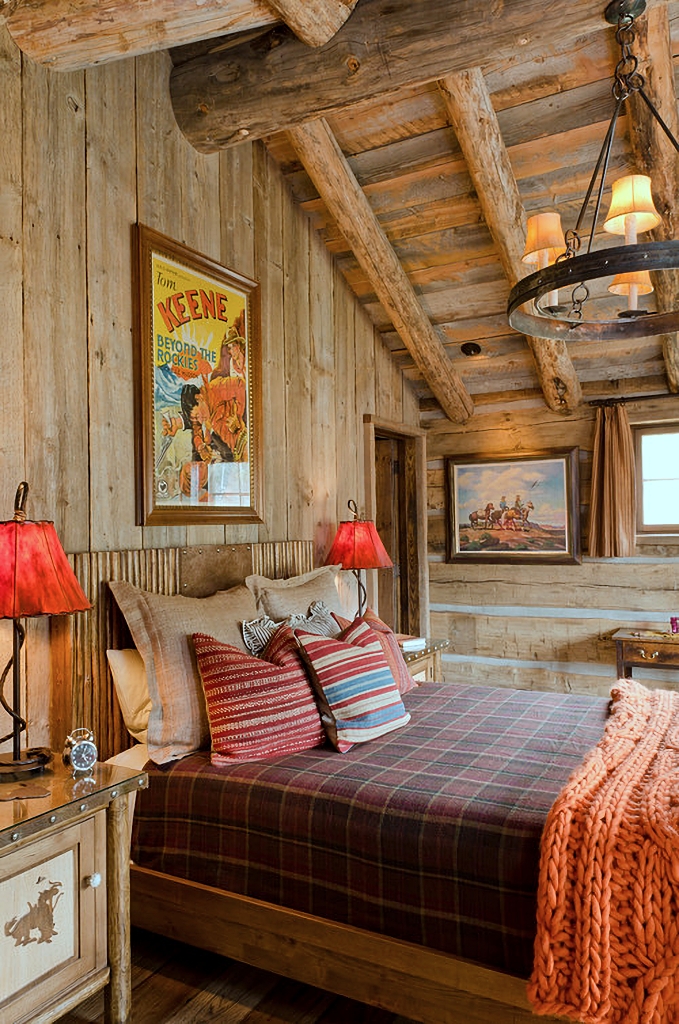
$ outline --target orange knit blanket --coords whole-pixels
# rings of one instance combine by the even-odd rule
[[[679,1024],[679,693],[648,689],[630,680],[621,680],[612,688],[612,711],[601,740],[569,780],[548,816],[542,841],[534,970],[527,991],[535,1013],[560,1015],[589,1024]]]

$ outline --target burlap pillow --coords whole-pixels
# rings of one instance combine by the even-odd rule
[[[159,595],[144,591],[126,582],[114,581],[109,586],[126,620],[135,644],[144,661],[152,705],[148,725],[149,755],[154,762],[161,764],[209,746],[209,729],[202,686],[190,637],[196,632],[204,632],[245,652],[240,623],[255,616],[256,606],[252,592],[242,585],[204,598]]]
[[[252,575],[246,577],[245,583],[256,599],[258,612],[267,614],[275,621],[281,621],[294,614],[306,614],[312,602],[321,601],[332,612],[344,614],[337,586],[337,579],[342,566],[335,565],[322,567],[303,574],[285,579],[270,579],[264,576]]]

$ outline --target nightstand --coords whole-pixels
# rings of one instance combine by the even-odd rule
[[[107,1024],[126,1024],[130,1019],[131,989],[129,903],[129,794],[147,785],[147,774],[108,764],[96,764],[91,779],[73,778],[56,754],[48,769],[25,783],[4,783],[0,791],[0,1018],[15,1024],[49,1024],[105,986],[105,1017]],[[11,790],[21,793],[23,785],[47,790],[46,796],[5,800]]]
[[[662,669],[679,669],[679,634],[657,630],[643,629],[635,630],[619,629],[610,637],[616,642],[617,677],[630,677],[634,667]]]
[[[417,651],[402,652],[410,673],[416,682],[437,681],[442,681],[441,652],[450,645],[448,639],[435,639],[427,638],[425,646]]]

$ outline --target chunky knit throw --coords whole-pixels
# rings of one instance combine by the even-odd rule
[[[648,689],[631,680],[620,680],[612,690],[612,711],[602,739],[572,776],[550,812],[542,841],[534,970],[527,990],[535,1013],[561,1015],[587,1024],[678,1024],[679,1008],[679,693]]]

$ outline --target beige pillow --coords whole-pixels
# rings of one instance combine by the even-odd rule
[[[145,664],[137,649],[129,649],[117,650],[113,649],[106,652],[118,701],[126,728],[132,737],[141,743],[147,743],[148,722],[151,709],[151,700],[149,692]]]
[[[257,610],[253,594],[243,585],[203,598],[159,595],[143,591],[127,582],[115,581],[108,584],[126,620],[135,644],[144,661],[152,705],[148,725],[149,758],[160,765],[210,745],[209,728],[201,682],[190,637],[195,632],[203,632],[245,651],[240,625],[241,621],[254,618]]]
[[[312,602],[321,601],[331,611],[342,614],[342,607],[337,586],[338,575],[341,569],[341,565],[325,566],[297,576],[285,579],[270,579],[264,576],[252,575],[246,577],[245,584],[254,595],[257,605],[257,611],[271,617],[275,622],[294,614],[306,614]]]

